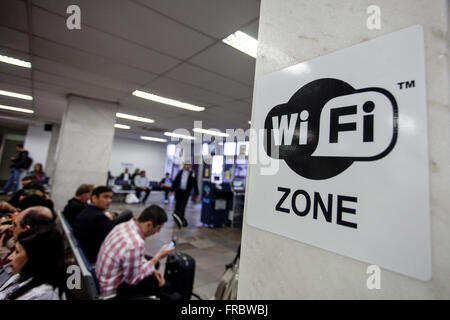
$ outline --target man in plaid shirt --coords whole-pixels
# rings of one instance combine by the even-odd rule
[[[101,247],[98,255],[95,269],[102,293],[110,292],[117,290],[117,297],[136,294],[147,296],[157,294],[159,290],[165,283],[163,275],[154,268],[156,263],[174,251],[174,247],[167,249],[166,243],[151,260],[147,260],[144,255],[144,239],[160,231],[162,227],[167,220],[167,216],[164,210],[160,207],[156,205],[151,205],[144,210],[137,219],[133,219],[125,223],[119,224],[108,234]]]

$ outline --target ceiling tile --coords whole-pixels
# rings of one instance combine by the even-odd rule
[[[85,83],[87,85],[98,86],[119,91],[128,94],[133,91],[137,84],[128,83],[123,81],[111,79],[110,77],[103,76],[87,71],[72,67],[62,63],[54,62],[50,60],[38,57],[35,57],[33,61],[34,70],[40,71],[65,78],[69,81],[73,80]]]
[[[208,105],[214,105],[222,103],[229,100],[229,98],[182,82],[164,77],[160,77],[153,81],[148,85],[149,91],[155,94],[169,98],[176,99],[185,102],[192,103],[197,100],[201,106]]]
[[[1,0],[0,20],[1,24],[7,26],[24,31],[28,31],[27,22],[27,10],[25,1],[11,0]]]
[[[131,83],[143,84],[156,77],[156,74],[140,70],[124,65],[116,63],[114,61],[77,50],[74,50],[68,47],[39,38],[36,38],[34,42],[34,51],[37,56],[68,65],[69,66],[94,73],[96,73],[100,76],[109,77],[113,79]]]
[[[256,60],[252,57],[235,49],[223,43],[218,43],[191,59],[190,61],[194,64],[215,72],[222,74],[239,82],[244,83],[249,86],[253,86]]]
[[[234,98],[241,98],[251,96],[253,91],[252,87],[246,86],[211,72],[202,69],[193,65],[187,64],[185,63],[166,74],[167,78],[172,78],[189,84],[191,83],[195,85],[222,95]]]
[[[81,8],[82,23],[95,27],[101,30],[120,37],[140,44],[149,48],[153,48],[161,52],[180,59],[185,59],[213,42],[213,40],[174,21],[158,14],[137,3],[131,1],[115,0],[79,0],[75,3]],[[36,0],[34,3],[66,17],[66,9],[69,5],[73,4],[73,0]],[[82,26],[82,30],[90,28]],[[66,29],[66,36],[69,31]],[[84,32],[78,32],[80,35]],[[103,43],[101,48],[104,48]]]
[[[27,33],[22,32],[0,26],[0,47],[10,48],[24,52],[29,52],[29,38]]]
[[[71,47],[74,52],[78,49],[91,54],[111,59],[111,62],[123,64],[146,71],[157,73],[163,72],[171,68],[180,61],[158,53],[154,51],[96,30],[85,26],[80,30],[69,30],[66,26],[66,19],[38,8],[33,9],[33,18],[34,24],[33,29],[33,33],[43,38]]]
[[[225,1],[221,0],[192,0],[186,1],[164,0],[136,0],[139,2],[160,12],[218,39],[221,39],[234,32],[243,25],[259,16],[259,1],[255,0],[229,0]]]

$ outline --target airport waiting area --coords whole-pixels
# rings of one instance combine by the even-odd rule
[[[166,318],[205,316],[222,318],[255,315],[271,319],[288,304],[268,304],[259,300],[423,300],[450,299],[450,196],[450,131],[449,86],[450,0],[185,0],[0,0],[0,300],[68,300],[72,306],[87,301],[120,307],[123,300],[138,300],[146,306],[156,301],[172,301]],[[349,312],[354,306],[312,306],[317,310]],[[169,305],[161,302],[153,304],[163,308]],[[371,304],[363,312],[377,309]]]

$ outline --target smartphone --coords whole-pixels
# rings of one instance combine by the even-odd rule
[[[169,244],[166,249],[170,249],[175,246],[175,242],[172,240]]]

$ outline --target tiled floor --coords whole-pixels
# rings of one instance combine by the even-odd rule
[[[219,281],[225,269],[225,265],[231,262],[235,256],[241,239],[241,229],[227,227],[209,228],[203,227],[200,221],[201,209],[201,205],[189,202],[186,208],[186,212],[185,216],[189,224],[187,228],[183,228],[179,235],[179,239],[177,243],[177,250],[191,255],[196,260],[196,265],[194,287],[194,293],[198,294],[202,299],[210,299],[213,297]],[[119,212],[126,209],[132,210],[136,218],[145,207],[151,204],[155,204],[159,205],[166,210],[169,219],[160,232],[146,239],[146,253],[151,255],[155,254],[160,247],[171,240],[175,227],[172,216],[174,205],[173,198],[169,204],[164,204],[162,192],[152,192],[145,206],[138,204],[131,205],[115,202],[110,206],[110,211]],[[165,260],[162,260],[160,269],[163,273],[165,265]]]

